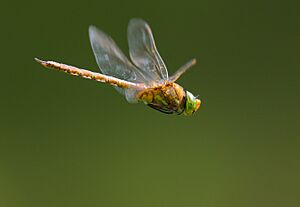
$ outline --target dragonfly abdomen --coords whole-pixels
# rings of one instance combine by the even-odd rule
[[[88,79],[110,84],[110,85],[126,89],[129,88],[139,89],[139,88],[143,87],[143,84],[138,84],[123,80],[110,76],[98,73],[68,65],[52,61],[45,61],[35,58],[36,61],[42,65],[47,68],[50,68],[65,72],[74,76],[79,76]]]

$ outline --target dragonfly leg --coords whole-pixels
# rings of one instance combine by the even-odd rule
[[[141,84],[138,84],[123,80],[110,76],[94,72],[88,70],[82,69],[64,64],[52,61],[46,61],[35,58],[36,61],[43,66],[47,68],[50,68],[65,72],[75,76],[79,76],[84,78],[93,80],[105,83],[122,88],[126,89],[127,88],[137,88],[141,87]]]
[[[169,79],[171,82],[174,82],[180,78],[180,76],[190,68],[196,64],[196,59],[192,59],[178,69]]]

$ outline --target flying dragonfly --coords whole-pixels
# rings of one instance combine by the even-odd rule
[[[89,26],[89,36],[93,52],[97,63],[102,73],[98,73],[68,65],[52,61],[46,61],[35,58],[36,61],[45,67],[54,69],[85,78],[109,84],[115,87],[119,92],[125,96],[126,100],[130,103],[142,102],[154,109],[167,114],[180,114],[191,115],[200,108],[201,101],[190,92],[184,89],[179,84],[175,83],[183,73],[187,71],[192,66],[196,64],[196,60],[194,58],[182,66],[170,78],[165,64],[157,50],[150,26],[143,19],[131,19],[129,23],[127,32],[130,58],[132,62],[130,62],[116,44],[112,38],[94,26]]]

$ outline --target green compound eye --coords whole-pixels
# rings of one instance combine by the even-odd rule
[[[191,115],[196,111],[197,111],[200,106],[201,102],[200,100],[195,98],[193,94],[187,91],[186,92],[186,102],[184,114],[187,115]]]

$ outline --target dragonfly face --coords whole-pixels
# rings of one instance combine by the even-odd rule
[[[193,94],[188,91],[186,91],[186,100],[184,114],[187,115],[191,115],[198,110],[201,104],[201,101],[194,96]]]
[[[185,91],[182,87],[174,82],[189,68],[197,62],[193,59],[177,70],[174,75],[169,77],[167,68],[156,47],[150,26],[143,19],[133,19],[129,22],[127,31],[129,48],[130,60],[125,56],[111,37],[94,26],[89,26],[89,35],[92,48],[98,65],[102,73],[98,73],[51,61],[44,61],[37,59],[35,60],[46,68],[51,68],[66,72],[72,75],[80,76],[84,78],[90,79],[109,84],[115,87],[121,94],[125,96],[128,102],[133,103],[142,102],[159,111],[170,114],[172,113],[190,115],[197,111],[200,106],[200,100],[194,97],[192,93]]]

